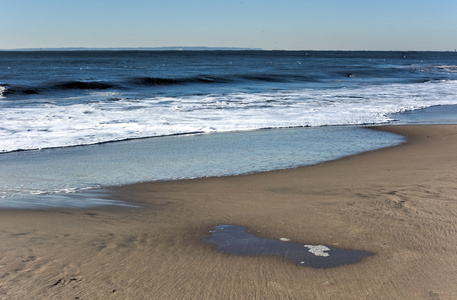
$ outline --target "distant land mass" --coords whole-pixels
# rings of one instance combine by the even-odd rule
[[[260,48],[251,48],[229,47],[182,47],[174,46],[172,47],[125,47],[103,48],[97,48],[75,47],[49,48],[27,48],[5,49],[0,50],[2,51],[199,51],[228,50],[238,51],[247,50],[264,50]]]

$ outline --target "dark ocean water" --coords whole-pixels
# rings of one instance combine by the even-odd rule
[[[400,123],[456,123],[457,87],[457,52],[384,52],[250,51],[112,51],[14,52],[2,51],[0,55],[0,153],[0,207],[81,206],[106,203],[96,196],[94,188],[136,182],[239,174],[308,165],[349,155],[401,143],[403,137],[368,130],[357,125]],[[79,193],[89,189],[93,192],[90,196]],[[136,139],[159,136],[169,136],[151,139]],[[104,144],[123,140],[127,142]]]

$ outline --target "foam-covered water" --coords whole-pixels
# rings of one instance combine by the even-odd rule
[[[77,103],[69,105],[48,104],[19,107],[4,108],[0,111],[1,125],[0,136],[2,151],[11,151],[19,149],[34,149],[89,144],[118,140],[195,132],[218,132],[301,126],[346,125],[353,124],[379,124],[391,121],[389,114],[413,110],[433,105],[457,104],[457,81],[405,84],[395,84],[365,87],[358,87],[334,89],[310,89],[249,93],[241,92],[226,94],[214,94],[173,97],[167,96],[136,100],[118,99],[110,101],[96,101],[89,103]],[[92,92],[94,100],[102,94],[106,97],[111,92]]]
[[[344,52],[229,51],[177,52],[90,52],[0,52],[0,152],[91,144],[135,138],[201,132],[218,132],[303,126],[373,124],[390,123],[390,115],[433,106],[457,104],[457,53]]]

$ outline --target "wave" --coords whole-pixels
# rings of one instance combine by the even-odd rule
[[[31,95],[55,92],[69,90],[97,90],[120,89],[133,89],[137,86],[143,86],[148,87],[172,85],[207,84],[233,84],[245,82],[263,82],[276,83],[316,82],[322,80],[317,76],[310,76],[286,74],[268,74],[255,73],[251,74],[238,74],[218,76],[203,75],[199,75],[184,77],[169,78],[165,77],[137,77],[129,78],[119,81],[92,81],[72,80],[61,82],[44,83],[36,86],[20,85],[0,84],[0,97],[6,97],[16,95]],[[341,77],[348,77],[348,74],[341,74]]]
[[[406,72],[417,75],[426,76],[427,78],[432,77],[438,77],[441,79],[445,79],[447,78],[452,79],[456,79],[457,71],[457,65],[449,64],[410,64],[412,65],[392,66],[391,68],[394,75],[396,70]]]
[[[138,77],[129,79],[128,82],[133,84],[149,86],[162,85],[171,85],[203,83],[205,84],[218,83],[233,83],[249,81],[256,82],[276,82],[280,83],[291,82],[312,82],[320,80],[316,77],[284,74],[273,74],[254,73],[250,74],[236,74],[221,76],[198,75],[194,76],[173,78],[149,77]]]
[[[103,82],[95,81],[86,82],[82,81],[69,81],[56,85],[55,88],[70,89],[91,89],[89,90],[96,89],[108,89],[116,86],[115,85],[115,84]]]
[[[72,79],[61,81],[42,82],[36,85],[17,85],[6,83],[0,83],[0,98],[27,96],[42,94],[53,97],[55,93],[70,91],[81,93],[85,91],[107,91],[116,93],[120,91],[136,91],[139,87],[153,90],[155,88],[170,86],[201,85],[209,85],[214,84],[228,86],[232,91],[232,86],[236,89],[242,86],[251,86],[274,83],[282,85],[282,89],[306,87],[313,88],[316,83],[320,87],[322,83],[329,87],[340,87],[348,85],[363,83],[370,83],[374,85],[383,84],[393,84],[392,79],[396,82],[413,84],[440,81],[446,79],[455,80],[454,76],[449,76],[448,73],[457,73],[457,65],[433,65],[419,66],[415,65],[403,66],[394,66],[388,65],[377,69],[355,66],[338,70],[306,70],[301,74],[296,72],[272,73],[263,73],[259,71],[247,73],[229,74],[214,74],[210,75],[202,74],[187,76],[165,77],[143,76],[122,78],[118,80],[87,80]],[[272,84],[271,89],[277,89]]]
[[[13,85],[5,84],[0,86],[0,97],[3,96],[3,97],[13,95],[28,95],[41,94],[41,93],[59,90],[103,90],[111,88],[116,87],[116,84],[112,83],[96,81],[69,81],[56,83],[46,84],[39,86],[29,86]]]
[[[302,74],[292,73],[264,73],[258,72],[221,75],[209,75],[203,74],[179,77],[159,77],[149,76],[124,78],[118,81],[113,80],[109,81],[94,80],[90,81],[74,79],[61,82],[47,82],[37,85],[11,85],[7,83],[0,84],[0,97],[5,97],[17,95],[31,95],[72,90],[98,90],[121,89],[125,90],[134,89],[139,86],[155,88],[161,86],[206,84],[220,84],[271,83],[308,83],[352,81],[356,82],[359,80],[378,79],[383,83],[387,83],[381,78],[394,78],[398,81],[398,72],[413,72],[423,75],[424,72],[432,76],[400,76],[402,82],[416,83],[442,79],[439,72],[456,72],[457,66],[449,65],[442,65],[430,67],[418,67],[413,65],[407,67],[403,66],[394,68],[368,69],[355,67],[351,69],[334,70],[330,72],[310,71]]]
[[[2,85],[4,86],[0,86],[0,98],[5,97],[11,95],[27,95],[38,94],[40,91],[40,89],[36,87],[26,86],[16,86]]]
[[[427,83],[407,84],[376,85],[350,88],[331,89],[300,89],[249,93],[245,92],[204,94],[183,96],[165,96],[161,95],[140,99],[120,98],[115,101],[95,101],[79,102],[67,105],[49,104],[35,105],[23,110],[13,106],[0,110],[0,153],[4,152],[95,144],[120,140],[181,134],[253,130],[263,128],[277,128],[317,126],[380,124],[392,121],[390,115],[438,105],[457,105],[456,93],[457,81],[432,81]]]
[[[202,75],[197,76],[186,77],[178,78],[171,78],[149,77],[137,77],[129,79],[128,82],[133,84],[140,85],[150,86],[159,85],[170,85],[196,83],[224,83],[230,81],[221,77],[208,76]]]

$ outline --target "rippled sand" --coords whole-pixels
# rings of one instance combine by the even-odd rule
[[[139,204],[142,208],[108,207],[81,210],[69,209],[29,211],[0,210],[0,299],[314,299],[455,299],[457,295],[457,253],[455,246],[457,242],[457,125],[444,126],[411,126],[378,128],[406,135],[409,141],[400,146],[369,152],[315,166],[242,176],[138,184],[111,189],[113,199],[126,200]],[[215,250],[213,245],[204,242],[216,224],[240,225],[259,237],[279,240],[286,238],[295,243],[369,251],[375,253],[354,264],[325,269],[298,266],[289,260],[274,256],[241,256],[224,254]]]

